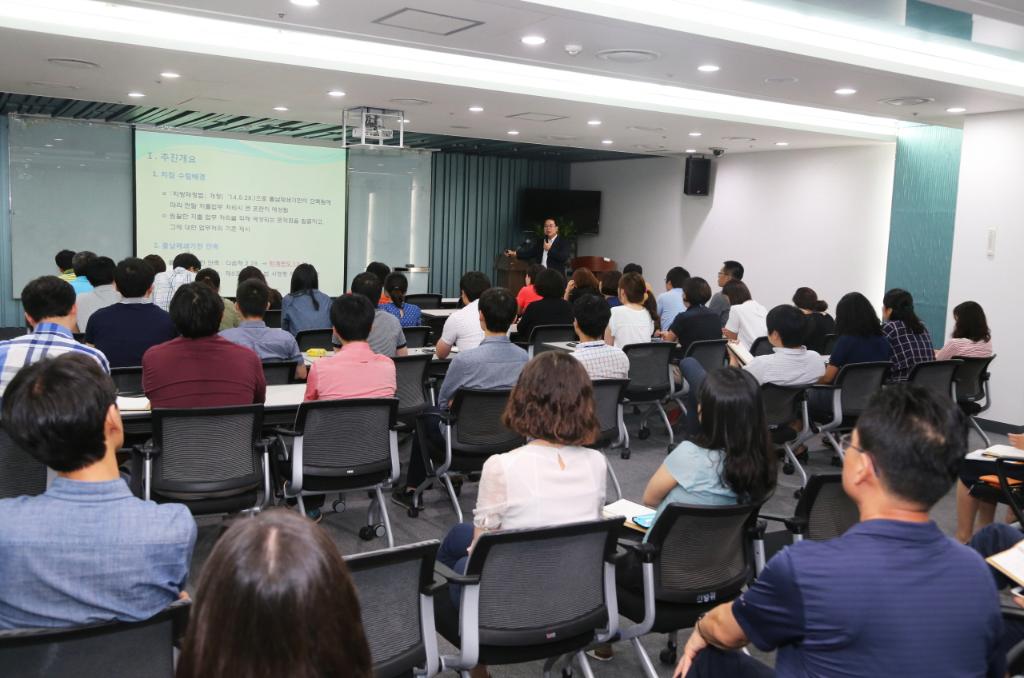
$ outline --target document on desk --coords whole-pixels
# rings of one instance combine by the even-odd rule
[[[986,562],[1013,580],[1019,585],[1024,586],[1024,540],[1016,544],[1008,550],[1001,552],[987,558]]]
[[[738,342],[729,342],[727,345],[729,349],[740,363],[745,366],[753,360],[753,357],[749,350],[744,347]]]
[[[638,531],[646,533],[646,529],[637,524],[638,518],[646,524],[652,519],[656,512],[649,507],[626,499],[621,499],[603,507],[602,513],[605,518],[609,518],[620,516],[625,519],[625,525],[630,528]]]
[[[120,411],[128,412],[133,411],[146,411],[150,410],[150,403],[147,397],[139,397],[117,396],[116,401],[117,406]]]
[[[1024,461],[1024,451],[1009,445],[997,444],[986,449],[981,452],[983,457],[991,459],[996,458],[1017,461]]]

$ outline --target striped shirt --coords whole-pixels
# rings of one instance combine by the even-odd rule
[[[583,366],[592,380],[601,379],[627,379],[629,371],[629,360],[622,349],[607,344],[602,340],[586,342],[580,342],[572,354]]]
[[[107,359],[102,352],[94,348],[75,341],[72,332],[66,328],[55,323],[44,322],[37,325],[34,332],[5,341],[0,343],[0,397],[19,370],[42,359],[55,357],[73,351],[84,353],[97,361],[105,372],[109,373],[110,369]]]
[[[162,272],[157,274],[153,283],[152,299],[154,304],[163,310],[168,311],[170,303],[175,293],[180,286],[194,282],[197,274],[182,267],[178,267],[169,272]]]
[[[993,355],[992,345],[991,341],[975,341],[965,338],[951,338],[942,348],[935,359],[940,360],[947,360],[957,358],[986,358]]]

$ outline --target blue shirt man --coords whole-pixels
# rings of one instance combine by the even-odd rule
[[[669,270],[665,280],[666,292],[659,295],[656,300],[657,311],[660,319],[660,330],[665,331],[669,329],[678,314],[686,310],[683,287],[690,276],[686,269],[677,266]]]
[[[253,350],[263,362],[287,362],[296,364],[295,379],[306,379],[307,371],[296,338],[287,330],[267,327],[263,319],[271,301],[270,288],[260,280],[251,279],[243,282],[237,287],[235,307],[242,320],[238,327],[220,331],[220,336],[229,341]]]

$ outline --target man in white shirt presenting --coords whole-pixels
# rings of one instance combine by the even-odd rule
[[[436,357],[443,360],[448,357],[453,347],[458,347],[460,351],[475,348],[484,340],[484,332],[481,328],[478,301],[481,294],[492,286],[486,274],[476,271],[464,273],[460,281],[460,294],[463,307],[454,313],[444,322],[441,339],[436,343]]]

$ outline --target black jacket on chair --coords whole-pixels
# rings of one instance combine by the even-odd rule
[[[555,237],[548,254],[547,267],[564,273],[571,255],[571,246],[567,239],[560,235]],[[543,237],[527,243],[516,250],[516,258],[523,260],[540,263],[544,253],[543,247],[544,241]]]

